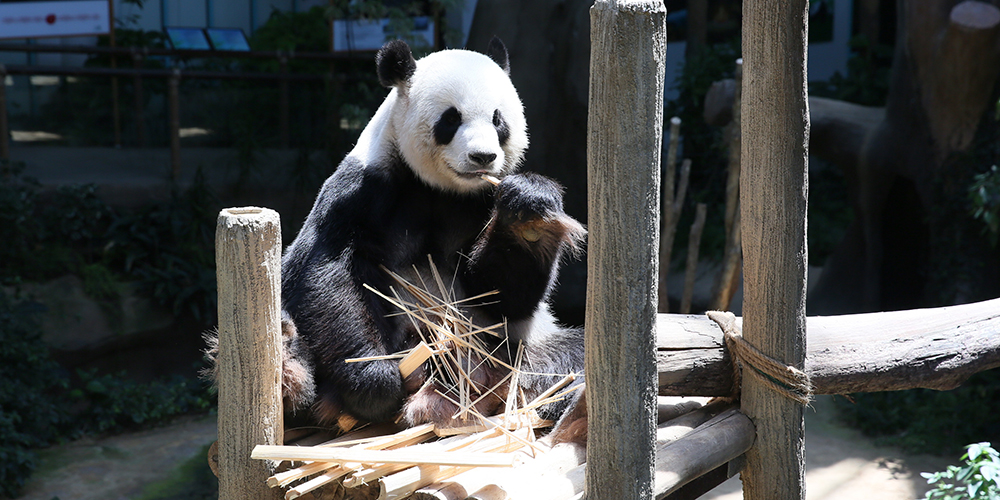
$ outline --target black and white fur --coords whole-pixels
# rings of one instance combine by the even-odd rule
[[[510,80],[507,49],[494,37],[486,55],[464,50],[439,51],[416,61],[404,41],[388,42],[376,56],[379,81],[391,90],[349,154],[323,186],[298,236],[284,252],[282,267],[283,328],[287,346],[285,380],[286,402],[296,409],[308,406],[320,422],[331,423],[345,413],[364,421],[391,421],[401,413],[408,423],[434,422],[447,425],[456,407],[436,393],[422,369],[405,381],[398,370],[398,359],[345,364],[345,359],[391,354],[412,347],[420,340],[412,322],[363,285],[367,285],[391,296],[393,283],[382,266],[439,292],[430,278],[428,255],[457,299],[497,290],[500,294],[467,307],[465,313],[481,326],[506,321],[509,344],[496,352],[509,362],[518,342],[524,345],[527,370],[540,374],[581,373],[583,368],[583,333],[558,326],[546,303],[554,285],[561,256],[578,248],[586,231],[563,211],[562,188],[550,179],[530,173],[515,174],[529,141],[521,100]],[[532,398],[560,377],[553,375],[534,375],[521,378],[527,397]],[[472,377],[487,389],[506,375],[506,370],[482,366]],[[488,398],[478,408],[490,413],[499,406],[500,398]],[[542,416],[556,418],[565,405],[550,405]],[[503,180],[496,187],[481,178],[485,173]],[[499,340],[483,335],[485,342],[499,346]]]

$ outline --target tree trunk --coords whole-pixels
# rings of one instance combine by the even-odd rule
[[[809,120],[806,87],[807,0],[760,0],[743,2],[743,47],[741,216],[744,268],[744,340],[781,364],[803,369],[806,351],[805,332],[807,167]],[[742,411],[755,423],[758,439],[747,453],[747,463],[741,475],[746,500],[803,499],[805,492],[804,406],[776,392],[755,377],[747,376],[742,380]]]
[[[898,2],[896,49],[886,109],[882,110],[825,100],[814,111],[813,153],[837,164],[844,172],[856,217],[840,246],[828,261],[810,299],[810,314],[822,314],[901,309],[986,299],[1000,291],[1000,268],[993,259],[981,257],[986,243],[974,233],[962,203],[969,180],[969,167],[961,167],[961,154],[969,151],[981,120],[994,98],[1000,63],[1000,8],[978,1],[930,0],[923,2]],[[975,269],[965,267],[983,261],[985,265]]]

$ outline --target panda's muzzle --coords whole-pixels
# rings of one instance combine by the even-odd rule
[[[468,154],[469,161],[477,166],[488,166],[495,160],[497,156],[495,153],[483,152],[474,152]]]

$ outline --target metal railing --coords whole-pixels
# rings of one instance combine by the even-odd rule
[[[0,44],[0,52],[49,53],[62,53],[112,56],[112,67],[81,67],[25,65],[0,65],[0,159],[8,160],[10,156],[10,134],[5,81],[7,75],[78,77],[106,77],[112,80],[112,112],[114,123],[114,140],[116,147],[121,147],[121,124],[118,97],[118,78],[133,78],[137,141],[140,147],[146,146],[144,119],[143,78],[167,79],[167,90],[172,175],[177,178],[180,168],[180,119],[179,86],[181,79],[277,81],[279,94],[279,135],[281,148],[289,148],[289,82],[324,82],[333,78],[332,70],[325,75],[288,72],[288,64],[291,59],[334,62],[355,59],[365,53],[330,53],[322,52],[181,50],[160,48],[44,45],[26,44]],[[279,69],[278,73],[226,71],[192,70],[177,68],[143,68],[143,62],[147,57],[167,57],[175,60],[196,59],[269,59],[278,61]],[[132,68],[117,68],[118,56],[127,57],[132,61]]]

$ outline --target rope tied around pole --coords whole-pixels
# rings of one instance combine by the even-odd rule
[[[726,348],[732,354],[734,367],[733,376],[733,394],[740,392],[742,373],[748,373],[766,386],[786,397],[806,406],[811,401],[812,387],[808,374],[792,366],[786,365],[766,355],[745,340],[732,312],[708,311],[706,315],[723,329]]]

